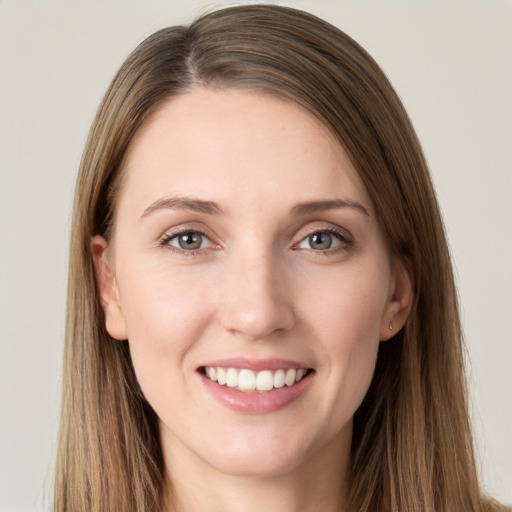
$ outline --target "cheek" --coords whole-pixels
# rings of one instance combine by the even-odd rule
[[[160,264],[146,264],[143,258],[124,261],[119,269],[121,302],[126,323],[131,354],[136,373],[144,393],[147,387],[152,388],[173,381],[179,376],[183,374],[188,362],[187,355],[194,344],[200,337],[211,315],[207,300],[212,291],[208,289],[208,281],[183,269]],[[163,374],[168,377],[164,382],[156,380]]]
[[[383,270],[376,259],[342,267],[337,271],[330,270],[325,276],[315,276],[315,280],[305,284],[303,288],[308,289],[307,298],[308,307],[304,308],[305,314],[310,320],[312,326],[319,331],[320,336],[333,350],[337,346],[342,350],[351,348],[352,346],[362,348],[368,343],[373,345],[379,341],[381,324],[386,308],[388,300],[390,280],[390,273]]]
[[[364,398],[373,376],[380,339],[380,329],[387,302],[389,286],[389,277],[376,265],[364,265],[364,271],[360,272],[355,268],[326,280],[323,293],[315,292],[309,301],[310,306],[305,314],[318,342],[322,344],[321,367],[327,369],[325,389],[329,390],[326,399],[326,407],[334,411],[335,423],[343,423],[353,414]]]
[[[192,329],[200,324],[200,316],[204,311],[205,301],[211,294],[209,277],[186,266],[181,267],[167,262],[165,256],[161,258],[147,258],[143,255],[125,259],[119,266],[119,284],[122,306],[129,333],[133,337],[142,333],[160,333],[164,339],[169,339],[173,334]]]

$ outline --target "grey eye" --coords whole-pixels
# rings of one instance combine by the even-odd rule
[[[321,251],[330,249],[339,245],[342,241],[337,236],[326,231],[319,231],[312,234],[305,238],[299,245],[300,248],[307,249],[317,250]]]
[[[168,243],[172,246],[187,251],[201,249],[210,245],[211,243],[208,238],[200,233],[191,231],[187,232],[181,233],[171,238]]]

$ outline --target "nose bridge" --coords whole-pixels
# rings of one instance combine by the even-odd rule
[[[223,326],[229,331],[238,333],[249,339],[261,340],[276,332],[288,329],[293,325],[295,318],[291,298],[287,293],[286,274],[277,260],[269,252],[263,253],[245,253],[232,258],[223,296],[222,320]]]

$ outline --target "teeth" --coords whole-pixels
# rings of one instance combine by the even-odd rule
[[[225,385],[226,383],[226,371],[222,368],[216,368],[217,378],[217,382],[222,385]]]
[[[274,382],[273,384],[275,388],[281,388],[284,386],[285,382],[285,374],[284,370],[280,369],[275,372],[274,377]]]
[[[285,383],[288,387],[289,386],[293,385],[296,381],[295,382],[296,377],[296,373],[297,373],[295,369],[289,369],[286,374],[285,379]]]
[[[280,368],[274,372],[267,370],[257,372],[247,369],[242,369],[215,367],[205,367],[205,373],[206,377],[213,381],[221,385],[226,385],[231,388],[235,388],[242,392],[250,391],[265,392],[281,388],[285,386],[291,386],[300,381],[306,374],[306,369],[302,368],[285,370]]]
[[[238,373],[234,368],[230,368],[227,370],[226,379],[226,383],[228,387],[232,387],[233,388],[238,386]]]
[[[243,369],[239,371],[238,380],[238,386],[241,391],[247,391],[256,389],[256,376],[251,370]]]
[[[259,391],[269,391],[273,389],[274,380],[272,372],[268,370],[258,372],[256,379],[256,389]]]

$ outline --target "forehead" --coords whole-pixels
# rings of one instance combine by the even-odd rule
[[[121,201],[139,208],[165,195],[192,195],[225,203],[227,208],[247,207],[255,203],[263,204],[336,198],[340,195],[350,195],[371,205],[367,192],[344,149],[323,124],[310,113],[298,105],[267,94],[236,90],[215,91],[206,89],[199,89],[170,99],[153,114],[138,131],[131,143],[126,156],[123,171],[125,175]]]

